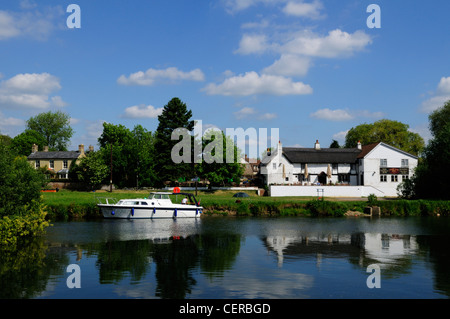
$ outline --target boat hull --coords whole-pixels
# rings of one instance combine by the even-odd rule
[[[202,212],[202,207],[176,207],[172,208],[150,207],[127,207],[116,205],[98,205],[100,208],[104,218],[127,219],[158,219],[181,218],[199,218]]]

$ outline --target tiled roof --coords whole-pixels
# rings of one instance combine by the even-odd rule
[[[29,155],[28,158],[29,160],[48,159],[76,159],[80,156],[80,152],[78,151],[50,151],[46,152],[42,151],[40,152],[36,152]]]
[[[288,160],[292,163],[331,163],[329,164],[338,163],[355,163],[358,156],[362,151],[357,148],[323,148],[319,149],[311,148],[299,148],[283,147],[283,153]]]
[[[359,153],[358,158],[363,158],[378,145],[382,142],[376,142],[378,143],[374,143],[362,146],[362,150],[360,154]]]

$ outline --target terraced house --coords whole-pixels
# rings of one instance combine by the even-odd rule
[[[78,151],[49,151],[48,146],[45,146],[43,151],[39,151],[37,145],[33,144],[32,148],[32,152],[27,158],[29,163],[36,169],[40,168],[45,167],[51,172],[51,175],[58,179],[68,179],[68,175],[70,167],[74,163],[78,163],[80,159],[86,156],[83,144],[79,145]],[[89,151],[93,151],[93,147],[89,146]]]

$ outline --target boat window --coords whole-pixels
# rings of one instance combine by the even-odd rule
[[[148,203],[146,202],[142,202],[139,204],[144,205],[148,205]]]
[[[155,194],[153,198],[156,199],[161,199],[161,194]]]
[[[162,199],[169,199],[169,195],[163,194],[162,197]]]

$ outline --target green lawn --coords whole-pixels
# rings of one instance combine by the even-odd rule
[[[68,205],[73,204],[75,205],[80,204],[80,205],[92,203],[97,203],[97,199],[104,198],[124,199],[127,198],[143,198],[149,195],[150,191],[131,191],[119,190],[111,192],[106,191],[86,192],[62,190],[56,193],[43,193],[44,202],[49,205],[60,205],[64,204]],[[250,191],[246,192],[251,196],[248,198],[236,198],[232,197],[237,191],[225,191],[219,190],[211,192],[198,191],[197,200],[201,201],[201,205],[209,205],[213,204],[218,205],[222,204],[226,205],[234,203],[238,200],[249,202],[271,203],[290,202],[298,202],[307,201],[313,199],[312,197],[287,197],[277,198],[257,196],[255,191]],[[190,191],[190,193],[195,194],[195,191]],[[178,196],[181,202],[182,196]]]

